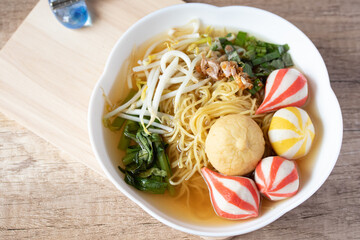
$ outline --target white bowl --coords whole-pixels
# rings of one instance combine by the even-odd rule
[[[316,48],[306,35],[293,25],[279,16],[266,11],[250,7],[238,6],[225,7],[221,8],[204,4],[181,4],[159,10],[148,15],[140,20],[125,32],[116,44],[111,53],[102,76],[94,88],[90,102],[88,115],[90,140],[96,157],[107,176],[116,187],[124,194],[152,216],[170,227],[192,234],[210,237],[225,237],[238,235],[250,232],[265,226],[305,201],[320,188],[331,172],[337,160],[341,147],[343,127],[341,111],[336,97],[331,88],[327,69],[321,56]],[[310,92],[310,99],[307,107],[315,123],[316,133],[315,144],[312,150],[312,156],[315,160],[311,168],[307,170],[306,176],[301,176],[304,181],[298,193],[293,197],[279,203],[272,209],[258,217],[247,221],[235,221],[231,224],[226,226],[203,226],[186,222],[169,215],[160,208],[147,201],[147,195],[140,192],[127,185],[123,180],[123,176],[119,172],[113,158],[114,146],[109,146],[106,140],[109,131],[103,128],[101,119],[103,114],[104,104],[101,88],[108,93],[111,89],[116,79],[123,62],[127,59],[134,44],[139,45],[148,39],[158,34],[162,33],[175,26],[181,26],[195,18],[199,18],[204,25],[219,26],[246,31],[259,38],[280,44],[288,43],[290,47],[290,52],[296,67],[308,77]]]

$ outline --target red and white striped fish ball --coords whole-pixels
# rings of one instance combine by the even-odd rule
[[[268,157],[261,160],[257,166],[255,170],[255,181],[261,194],[271,200],[281,200],[292,196],[296,194],[299,188],[299,177],[297,169],[295,162],[277,156],[275,157]]]
[[[264,100],[255,113],[258,114],[274,111],[289,106],[300,107],[305,104],[308,96],[308,88],[307,79],[298,70],[291,68],[287,68],[283,69],[279,69],[272,72],[268,77],[266,83]]]
[[[221,217],[234,220],[241,219],[245,219],[258,216],[260,200],[260,195],[253,180],[244,177],[228,176],[223,175],[204,167],[201,170],[210,192],[210,196],[212,204],[217,215]]]

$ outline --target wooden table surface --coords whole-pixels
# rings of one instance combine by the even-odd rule
[[[200,239],[167,227],[150,216],[125,197],[106,179],[79,163],[74,159],[7,117],[0,112],[0,239],[132,239]],[[202,2],[220,6],[231,5],[244,5],[258,7],[275,13],[295,24],[314,42],[325,60],[330,75],[331,83],[341,105],[344,121],[344,136],[342,150],[335,168],[327,181],[309,200],[263,229],[233,239],[360,239],[360,163],[358,159],[360,144],[360,1],[356,0],[351,1],[309,0],[300,1],[258,0],[247,0],[241,1],[229,0],[219,1],[203,0]],[[38,0],[0,0],[0,48],[4,45]]]

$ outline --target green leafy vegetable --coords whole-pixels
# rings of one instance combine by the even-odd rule
[[[228,45],[232,45],[231,46],[233,45],[232,42],[228,41],[227,38],[219,38],[220,43],[223,49],[226,49],[224,48]]]
[[[243,58],[245,58],[245,60],[250,60],[250,61],[256,57],[256,53],[255,50],[250,50],[246,51]]]
[[[135,141],[140,145],[141,149],[138,155],[142,156],[141,157],[141,161],[145,161],[146,166],[150,166],[152,164],[154,155],[152,142],[151,141],[148,134],[144,131],[141,129],[140,128],[136,134],[136,138]]]
[[[165,170],[160,170],[159,168],[153,167],[143,172],[139,173],[139,177],[144,178],[150,177],[152,175],[156,176],[165,177],[167,176],[167,174]]]
[[[163,194],[165,191],[167,187],[167,183],[159,181],[156,177],[147,178],[143,178],[135,176],[126,172],[125,174],[125,178],[124,179],[126,183],[132,186],[139,190],[156,194]]]
[[[242,62],[241,61],[239,55],[236,51],[234,51],[228,55],[228,60],[230,61],[234,61],[238,63]]]
[[[125,119],[118,117],[116,117],[111,124],[110,126],[109,124],[109,129],[112,131],[117,131],[121,130],[122,127],[125,121]]]
[[[123,134],[127,137],[135,141],[137,140],[136,138],[136,134],[139,128],[139,124],[133,121],[127,121],[127,123],[125,127],[124,132]]]
[[[234,61],[238,63],[242,63],[241,62],[239,55],[235,49],[233,45],[227,44],[229,45],[226,45],[224,49],[229,61]]]
[[[256,55],[259,57],[264,56],[267,52],[267,50],[265,46],[257,46],[255,49]]]
[[[256,82],[257,78],[263,82],[265,82],[268,75],[274,70],[292,66],[294,66],[290,55],[288,52],[290,48],[287,44],[281,45],[257,40],[254,36],[250,36],[245,32],[239,31],[233,41],[230,41],[226,38],[233,34],[229,33],[224,37],[218,39],[223,49],[227,56],[229,61],[235,61],[243,68],[243,72],[247,73],[253,82]],[[240,54],[236,51],[235,46],[242,48]],[[251,92],[257,92],[255,86]]]
[[[256,79],[253,83],[253,88],[250,89],[249,92],[254,95],[257,92],[261,89],[263,88],[263,84],[260,79]]]
[[[249,77],[254,77],[254,74],[252,70],[252,67],[249,63],[245,63],[243,67],[243,72],[247,73]]]
[[[126,150],[130,143],[131,139],[136,139],[136,135],[135,135],[139,127],[137,123],[132,121],[127,120],[124,129],[124,131],[121,137],[118,145],[118,149],[121,150]]]
[[[274,69],[279,69],[284,68],[284,63],[283,61],[279,59],[276,59],[272,61],[271,60],[270,65],[274,67]]]
[[[255,66],[260,64],[266,62],[276,59],[280,57],[280,55],[278,51],[273,51],[275,52],[272,52],[261,57],[257,58],[253,60],[252,61],[253,65]]]
[[[169,183],[169,179],[172,175],[169,160],[165,150],[166,150],[166,146],[159,135],[154,133],[150,135],[146,133],[140,124],[132,121],[127,121],[123,133],[124,138],[131,142],[132,141],[132,145],[127,144],[126,154],[122,160],[125,167],[125,169],[119,168],[125,175],[124,179],[126,183],[142,191],[159,194],[164,193],[167,188],[170,195],[175,195],[175,188]]]
[[[289,67],[294,65],[292,60],[290,54],[286,52],[286,54],[285,52],[282,56],[282,60],[285,66],[288,67]]]
[[[130,143],[130,139],[123,134],[122,134],[119,142],[117,148],[120,150],[126,150]],[[129,121],[126,121],[125,126],[125,130],[127,125],[128,125]]]
[[[244,47],[247,36],[247,34],[248,33],[239,31],[237,35],[235,40],[235,44],[241,47]]]
[[[168,184],[168,186],[169,194],[173,196],[175,194],[175,190],[173,186],[169,183],[169,178],[170,178],[172,174],[169,160],[167,155],[165,151],[165,146],[161,138],[158,134],[153,134],[152,136],[152,140],[155,146],[157,154],[158,163],[161,169],[165,171],[167,175],[166,174],[165,180]]]
[[[131,146],[126,149],[126,155],[123,159],[123,162],[125,166],[126,166],[134,162],[137,154],[141,149],[140,147],[136,146]]]

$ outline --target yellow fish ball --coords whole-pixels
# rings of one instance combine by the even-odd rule
[[[279,110],[275,113],[272,119],[268,133],[271,144],[275,152],[280,156],[289,159],[297,159],[302,157],[306,155],[309,151],[311,147],[313,140],[315,136],[315,131],[314,126],[307,112],[302,109],[295,107],[287,107]]]

